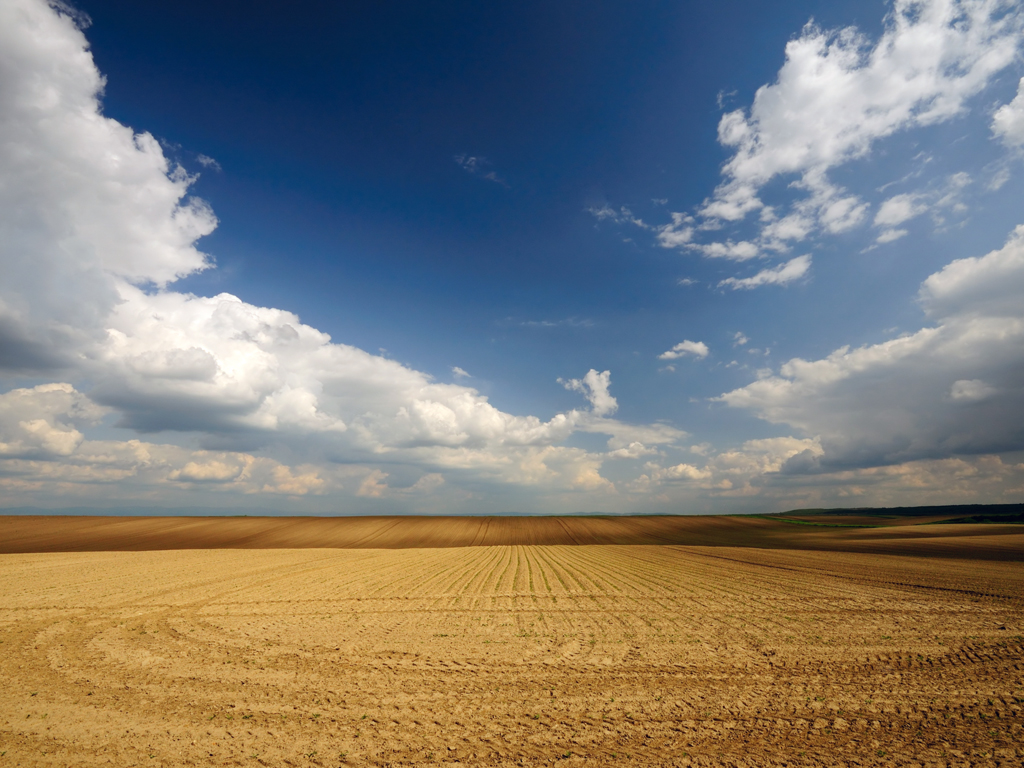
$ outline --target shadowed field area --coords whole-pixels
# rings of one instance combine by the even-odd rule
[[[953,557],[996,560],[1024,560],[1024,525],[1012,523],[942,523],[963,515],[948,511],[944,514],[890,514],[883,517],[860,513],[771,516],[490,517],[194,517],[0,516],[0,553],[100,551],[136,551],[178,549],[374,548],[379,549],[546,545],[652,545],[723,546]]]

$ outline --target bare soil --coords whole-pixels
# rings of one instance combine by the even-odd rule
[[[103,551],[136,551],[182,549],[374,548],[434,548],[517,545],[677,544],[691,546],[722,546],[855,552],[1024,561],[1024,525],[1004,523],[941,524],[945,516],[895,516],[886,518],[822,514],[810,516],[762,517],[749,516],[507,517],[112,517],[0,515],[0,553]]]
[[[4,554],[0,564],[0,766],[55,766],[644,765],[850,765],[1024,765],[1024,553],[1019,526],[900,526],[875,529],[818,528],[761,520],[749,530],[788,530],[798,545],[771,548],[658,544],[546,544],[417,548],[195,549]],[[836,550],[855,546],[908,548],[912,556]],[[405,543],[410,535],[394,525],[373,535]],[[541,537],[549,533],[512,521],[516,535]],[[613,520],[593,536],[624,536]],[[284,522],[276,535],[308,535]],[[181,542],[182,531],[167,523],[171,542]]]

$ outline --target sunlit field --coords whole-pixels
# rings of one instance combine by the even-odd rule
[[[749,547],[666,545],[531,545],[381,549],[233,549],[8,554],[0,556],[0,765],[221,765],[282,766],[407,765],[1017,765],[1024,759],[1021,706],[1024,701],[1024,565],[1011,559],[973,559],[965,543],[960,558]],[[1020,526],[999,526],[1004,552],[1020,551]],[[792,536],[824,534],[789,525]]]

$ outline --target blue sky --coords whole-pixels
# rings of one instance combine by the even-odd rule
[[[319,513],[734,512],[813,506],[1017,501],[1024,497],[1024,286],[1021,148],[1024,144],[1020,3],[1003,2],[789,3],[782,8],[753,3],[444,4],[235,4],[81,2],[73,8],[32,0],[3,0],[2,251],[6,277],[0,291],[0,479],[7,506],[220,507]]]

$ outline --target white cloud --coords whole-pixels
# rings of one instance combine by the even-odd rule
[[[655,455],[660,452],[655,447],[645,446],[642,442],[635,441],[624,447],[611,451],[606,455],[612,459],[634,459],[649,455]]]
[[[704,499],[714,499],[714,509],[732,508],[738,511],[758,511],[818,507],[879,506],[907,506],[930,504],[1013,502],[1024,487],[1024,464],[1004,461],[998,456],[991,455],[910,461],[886,466],[827,469],[818,465],[823,449],[815,440],[784,437],[747,441],[740,446],[711,456],[703,467],[687,464],[665,467],[650,461],[639,478],[628,486],[634,493],[696,506]]]
[[[905,229],[888,229],[880,233],[876,239],[877,244],[884,244],[896,241],[909,234],[909,231]]]
[[[658,359],[668,360],[677,359],[687,355],[692,355],[700,359],[706,358],[709,353],[709,349],[705,342],[685,340],[677,344],[669,350],[659,355]]]
[[[998,0],[934,0],[923,2],[895,0],[882,37],[874,44],[854,28],[828,32],[811,25],[786,45],[786,60],[775,83],[759,88],[749,114],[739,110],[724,115],[718,129],[721,144],[737,149],[724,168],[725,181],[701,212],[706,216],[729,220],[740,218],[762,206],[756,192],[777,175],[799,174],[816,189],[826,170],[866,154],[875,141],[903,129],[945,121],[963,112],[966,99],[980,92],[994,75],[1016,60],[1021,26],[1021,11]]]
[[[805,276],[811,266],[811,257],[807,255],[802,255],[774,268],[767,268],[748,278],[727,278],[719,283],[720,287],[728,286],[735,290],[742,289],[750,289],[765,285],[786,285]]]
[[[675,248],[684,246],[692,240],[694,230],[692,216],[679,212],[672,212],[671,217],[673,222],[661,226],[657,228],[658,233],[657,238],[659,245],[664,248]]]
[[[874,219],[875,226],[893,228],[927,211],[929,207],[920,194],[901,194],[890,198],[882,203]]]
[[[471,378],[471,375],[459,366],[453,366],[452,369],[453,376],[457,378]]]
[[[84,436],[77,428],[98,422],[104,412],[67,383],[54,383],[23,389],[16,389],[0,395],[0,458],[34,458],[51,459],[72,454],[82,443]]]
[[[994,113],[991,126],[993,133],[1007,145],[1014,147],[1024,145],[1024,78],[1021,78],[1015,98],[1010,102],[1002,106]]]
[[[748,440],[739,447],[713,454],[704,446],[694,446],[701,450],[693,451],[708,458],[703,468],[686,462],[665,468],[654,461],[646,463],[644,474],[630,486],[634,491],[649,492],[663,485],[679,485],[701,489],[713,495],[740,496],[758,494],[757,484],[763,482],[765,476],[778,473],[788,461],[798,456],[819,456],[822,449],[816,440],[787,437]]]
[[[718,398],[730,406],[749,409],[768,422],[789,424],[809,435],[820,437],[823,453],[815,467],[878,466],[907,461],[1019,450],[1024,449],[1024,428],[1019,417],[1024,410],[1024,245],[1024,224],[1016,229],[1003,247],[984,256],[956,260],[924,280],[919,301],[934,325],[883,343],[853,349],[842,347],[820,361],[793,359],[783,365],[778,375],[770,375]]]
[[[196,461],[189,461],[180,469],[172,471],[168,476],[169,479],[193,483],[203,483],[210,482],[221,483],[237,480],[248,468],[252,464],[253,456],[238,455],[241,460],[229,462],[217,459],[211,459]]]
[[[868,221],[871,203],[829,180],[830,171],[869,154],[878,142],[899,132],[946,122],[967,112],[968,100],[977,95],[1018,58],[1024,13],[1018,3],[1001,0],[894,0],[879,38],[873,41],[853,27],[826,31],[810,23],[786,46],[785,61],[775,81],[759,88],[749,110],[737,109],[722,116],[718,129],[719,143],[735,151],[723,168],[723,181],[698,210],[699,224],[680,212],[671,223],[658,228],[660,245],[690,249],[709,257],[745,260],[770,252],[787,253],[794,244],[818,234],[839,235]],[[876,243],[892,242],[906,233],[899,225],[940,205],[961,211],[959,201],[910,192],[883,201],[874,223],[882,229]],[[1024,142],[1023,95],[995,112],[992,131],[1009,144]],[[694,242],[696,233],[719,231],[760,211],[756,234],[738,240],[727,236],[712,242]],[[788,203],[768,206],[760,197],[769,183],[790,177]],[[765,271],[754,280],[734,279],[722,283],[737,288],[774,282],[775,271]],[[791,272],[803,263],[791,262]],[[936,225],[945,223],[936,213]]]
[[[795,212],[779,219],[774,219],[769,216],[762,216],[762,220],[769,222],[762,228],[761,236],[764,246],[776,250],[785,250],[789,241],[802,241],[813,231],[815,224],[814,219],[810,216],[800,212]],[[763,211],[771,210],[767,208]]]
[[[707,244],[692,244],[691,249],[699,252],[708,257],[715,258],[723,258],[738,261],[745,261],[757,257],[761,251],[755,243],[747,241],[734,242],[728,240],[724,242],[718,242]]]
[[[922,285],[920,299],[927,313],[935,318],[964,317],[990,317],[1014,320],[1024,314],[1020,299],[1024,294],[1024,225],[1020,225],[1012,233],[1003,247],[981,257],[972,257],[955,260],[927,278]]]
[[[609,393],[610,379],[610,371],[599,372],[592,368],[582,379],[559,380],[567,390],[581,392],[591,404],[595,415],[604,416],[615,412],[618,407],[617,400]]]
[[[677,465],[672,466],[662,469],[653,465],[648,465],[656,479],[671,481],[698,481],[705,480],[711,477],[711,472],[706,469],[701,469],[689,464],[682,463]]]
[[[151,492],[168,484],[182,488],[204,487],[209,490],[243,493],[267,492],[300,495],[317,491],[326,485],[316,468],[304,467],[294,470],[275,460],[238,452],[193,451],[179,446],[148,443],[137,440],[119,441],[88,441],[81,430],[95,424],[106,412],[69,384],[59,383],[12,390],[0,395],[0,490],[9,491],[49,484],[51,490],[71,495],[94,484],[123,483]]]
[[[741,346],[745,345],[749,342],[749,338],[743,333],[738,331],[733,335],[734,342],[733,346]]]
[[[207,257],[193,246],[197,238],[213,230],[216,220],[206,203],[186,195],[193,178],[167,162],[157,141],[147,133],[139,134],[102,114],[96,97],[104,82],[92,62],[85,39],[69,16],[57,13],[38,0],[11,0],[0,7],[0,114],[4,115],[0,145],[0,210],[0,240],[3,244],[4,279],[0,285],[0,364],[9,369],[38,370],[68,364],[103,338],[102,320],[117,302],[117,281],[162,285],[208,266]]]
[[[854,28],[824,30],[810,22],[786,47],[785,60],[774,81],[759,88],[749,109],[737,109],[722,115],[718,128],[718,143],[734,152],[722,169],[722,182],[693,215],[673,212],[671,224],[658,225],[635,222],[654,233],[660,246],[694,251],[708,257],[741,261],[772,253],[788,253],[794,245],[815,236],[844,234],[871,220],[872,201],[831,181],[834,170],[870,155],[882,141],[899,133],[947,122],[968,113],[970,105],[1002,72],[1019,60],[1024,24],[1024,6],[1012,0],[893,0],[880,36],[874,40]],[[875,213],[876,245],[892,242],[908,234],[902,224],[929,211],[937,228],[947,224],[942,208],[960,214],[967,210],[957,194],[968,174],[953,174],[945,190],[912,190],[888,198]],[[991,128],[997,137],[1012,146],[1024,144],[1024,79],[1016,98],[995,112]],[[766,270],[753,278],[730,278],[720,284],[742,289],[791,278],[806,262],[793,260],[782,270]],[[606,206],[594,214],[621,222],[632,216],[625,207],[619,213]],[[758,211],[760,220],[737,237],[728,230]],[[920,177],[931,156],[924,151],[924,165],[893,183],[906,183]],[[994,190],[1008,178],[1005,168],[989,181]],[[711,242],[699,242],[699,234],[716,232]],[[782,199],[766,206],[762,193]]]

